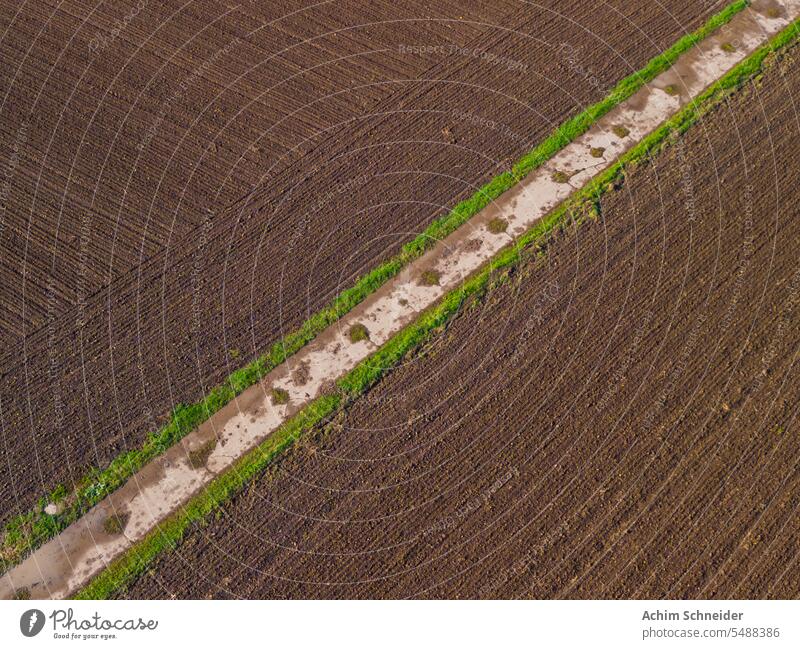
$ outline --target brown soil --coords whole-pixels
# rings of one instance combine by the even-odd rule
[[[76,303],[79,291],[86,298],[163,249],[199,232],[208,210],[214,213],[250,192],[285,155],[321,133],[367,112],[394,92],[393,84],[417,78],[438,61],[430,54],[402,56],[393,45],[416,40],[464,46],[485,32],[484,24],[501,23],[516,5],[507,1],[471,8],[452,1],[437,3],[437,20],[425,20],[426,3],[412,0],[400,7],[390,2],[350,2],[343,12],[340,3],[314,3],[306,1],[234,4],[211,0],[200,3],[123,1],[100,6],[80,0],[26,3],[2,21],[0,84],[3,94],[1,143],[5,152],[23,137],[13,190],[8,194],[2,252],[6,260],[0,341],[11,343]]]
[[[546,257],[516,273],[484,302],[471,305],[420,354],[406,362],[325,431],[299,447],[225,509],[220,518],[196,530],[125,594],[129,597],[296,597],[794,598],[800,595],[800,436],[798,430],[800,327],[800,246],[798,145],[800,125],[792,98],[800,87],[797,51],[693,128],[685,138],[629,175],[623,187],[602,201],[602,218],[556,237]]]
[[[259,17],[230,13],[226,3],[202,5],[167,21],[161,4],[151,3],[99,55],[87,52],[97,32],[111,33],[122,6],[90,14],[89,5],[58,9],[26,59],[24,53],[53,10],[41,2],[0,20],[0,26],[12,25],[2,46],[4,85],[10,91],[3,115],[2,146],[13,146],[26,115],[32,115],[6,216],[3,295],[7,349],[1,365],[4,446],[0,522],[28,507],[56,483],[76,480],[90,465],[103,466],[120,451],[137,446],[176,403],[194,401],[231,371],[289,331],[459,199],[500,170],[569,115],[602,96],[610,85],[720,8],[699,0],[664,10],[659,2],[619,3],[614,10],[583,0],[551,1],[552,9],[514,3],[438,3],[434,11],[425,3],[332,5],[284,18],[290,9]],[[468,47],[468,53],[402,51],[400,45],[453,45]],[[136,145],[161,113],[166,114],[138,162]],[[177,102],[169,102],[181,79],[194,79]],[[247,31],[264,19],[276,20],[251,38]],[[290,45],[295,47],[264,65],[252,66]],[[190,76],[210,59],[199,80]],[[242,350],[235,364],[227,349]],[[234,36],[243,41],[223,52]]]

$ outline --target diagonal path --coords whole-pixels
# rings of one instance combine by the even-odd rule
[[[434,303],[455,288],[549,212],[690,101],[800,15],[800,0],[789,0],[783,13],[749,11],[734,17],[722,34],[714,34],[679,59],[674,66],[605,116],[595,126],[425,254],[315,340],[229,404],[165,454],[148,464],[124,486],[0,578],[0,597],[9,598],[22,591],[34,598],[61,598],[69,596],[222,473],[231,468],[235,461],[270,435],[289,418],[326,391],[334,381],[366,359]],[[119,522],[120,531],[108,522]]]

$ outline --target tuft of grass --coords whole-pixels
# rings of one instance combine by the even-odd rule
[[[675,84],[668,84],[664,89],[664,90],[668,95],[672,96],[676,96],[680,93],[679,87]]]
[[[216,447],[218,439],[214,438],[209,440],[196,449],[188,452],[187,455],[190,466],[195,469],[199,469],[205,467],[207,460]]]
[[[590,155],[595,158],[602,158],[606,149],[603,147],[592,147],[590,150]]]
[[[32,509],[16,516],[7,523],[0,550],[0,570],[6,570],[21,560],[31,551],[64,529],[125,482],[152,459],[160,455],[244,390],[257,382],[393,277],[409,264],[534,170],[540,167],[558,152],[585,132],[602,117],[672,65],[678,57],[728,22],[748,5],[748,0],[736,0],[711,18],[694,33],[683,36],[668,49],[652,59],[640,70],[621,80],[607,96],[557,127],[547,138],[517,161],[510,170],[497,176],[465,200],[453,207],[448,214],[435,220],[417,237],[404,245],[399,253],[357,280],[353,286],[339,294],[333,302],[306,320],[299,329],[277,341],[265,354],[233,373],[199,402],[188,405],[178,404],[161,428],[151,433],[142,447],[121,453],[105,469],[93,468],[69,490],[60,484]],[[59,514],[52,516],[43,511],[48,501],[65,505]]]
[[[367,328],[364,324],[360,323],[356,323],[350,327],[348,333],[348,337],[351,343],[355,344],[362,341],[369,340],[369,332]]]
[[[504,219],[499,217],[495,217],[488,222],[486,227],[489,232],[493,234],[500,234],[506,232],[508,226],[508,222]]]
[[[781,10],[777,8],[773,7],[766,9],[766,14],[768,18],[774,19],[779,18],[782,14]]]
[[[120,514],[113,514],[104,519],[103,528],[106,533],[110,535],[116,535],[121,534],[124,530],[128,517]]]
[[[565,172],[560,170],[556,170],[551,174],[551,178],[554,182],[559,183],[567,183],[571,176]]]
[[[720,45],[720,50],[721,48],[724,52],[731,53],[736,51],[736,47],[731,43],[729,42],[725,42]]]
[[[271,391],[271,400],[273,405],[286,405],[289,401],[289,395],[288,391],[282,388],[273,387]]]
[[[31,600],[31,595],[29,588],[20,588],[15,591],[13,598],[15,600]]]
[[[611,130],[617,137],[622,138],[626,137],[630,134],[630,130],[627,127],[619,125],[614,125]]]
[[[431,286],[438,285],[441,277],[439,271],[433,270],[426,270],[421,274],[420,279],[420,284],[427,286]]]
[[[174,549],[192,527],[218,509],[268,467],[281,452],[306,435],[365,392],[413,350],[420,347],[457,314],[468,299],[483,297],[497,284],[498,272],[509,271],[530,255],[530,251],[545,249],[548,238],[577,216],[579,225],[597,211],[600,197],[617,187],[626,167],[646,163],[654,153],[671,144],[691,127],[705,114],[748,80],[760,72],[769,53],[790,43],[798,37],[799,20],[735,67],[719,81],[620,157],[616,162],[540,220],[515,243],[504,248],[465,282],[445,296],[345,376],[337,382],[338,390],[317,399],[287,422],[255,449],[237,461],[231,469],[218,476],[198,495],[102,572],[75,596],[80,599],[98,599],[105,598],[123,589],[146,570],[161,553]]]
[[[240,350],[238,349],[233,348],[229,350],[229,355],[231,359],[235,360],[239,358],[240,356]]]

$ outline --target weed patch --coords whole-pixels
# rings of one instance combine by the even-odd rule
[[[113,514],[104,519],[103,528],[106,534],[113,535],[121,534],[124,530],[127,523],[128,516],[121,514]]]
[[[190,466],[195,469],[199,469],[205,467],[207,461],[217,445],[217,439],[215,438],[209,440],[196,449],[187,453]]]
[[[349,339],[351,343],[357,343],[362,341],[369,340],[369,332],[366,326],[361,323],[356,323],[349,329],[348,334]]]
[[[614,125],[611,130],[617,137],[621,139],[626,137],[630,134],[630,130],[624,126],[618,125]]]
[[[508,227],[508,223],[504,218],[497,217],[490,220],[487,224],[487,229],[490,233],[495,234],[500,234],[506,232]]]
[[[440,280],[440,273],[435,270],[426,270],[421,274],[420,279],[420,284],[427,286],[431,286],[438,285]]]
[[[571,176],[564,171],[556,170],[551,174],[551,178],[554,182],[563,184],[564,183],[568,183]]]

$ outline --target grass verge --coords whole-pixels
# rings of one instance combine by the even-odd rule
[[[667,50],[648,62],[645,67],[622,80],[605,98],[562,124],[539,145],[519,160],[510,170],[497,176],[404,246],[397,255],[359,279],[354,286],[341,293],[330,305],[311,317],[297,330],[274,344],[268,352],[230,375],[222,385],[216,387],[199,403],[176,406],[166,425],[151,434],[140,448],[119,454],[105,469],[93,469],[70,489],[62,484],[39,500],[36,507],[13,518],[5,527],[0,548],[0,570],[4,572],[42,544],[63,530],[106,496],[120,487],[135,473],[151,460],[161,454],[237,396],[291,356],[442,239],[448,235],[575,139],[587,131],[596,121],[672,65],[678,57],[722,26],[749,4],[749,0],[736,0],[711,18],[695,32],[681,38]],[[56,505],[56,513],[51,514],[44,510],[50,504]]]
[[[768,43],[738,65],[695,100],[641,141],[614,164],[552,211],[512,245],[505,248],[457,289],[453,290],[385,344],[375,353],[337,382],[338,393],[318,398],[284,425],[262,444],[241,458],[229,471],[215,479],[203,493],[197,496],[101,573],[75,596],[81,599],[97,599],[106,598],[123,589],[146,570],[162,553],[175,548],[192,527],[201,522],[253,479],[259,476],[282,451],[363,394],[408,355],[440,331],[458,312],[467,299],[484,297],[488,291],[504,281],[504,276],[523,260],[542,253],[551,234],[556,230],[599,213],[599,200],[608,191],[618,186],[627,168],[643,163],[684,133],[704,115],[747,82],[760,76],[770,54],[796,41],[800,35],[800,21],[796,21]]]

